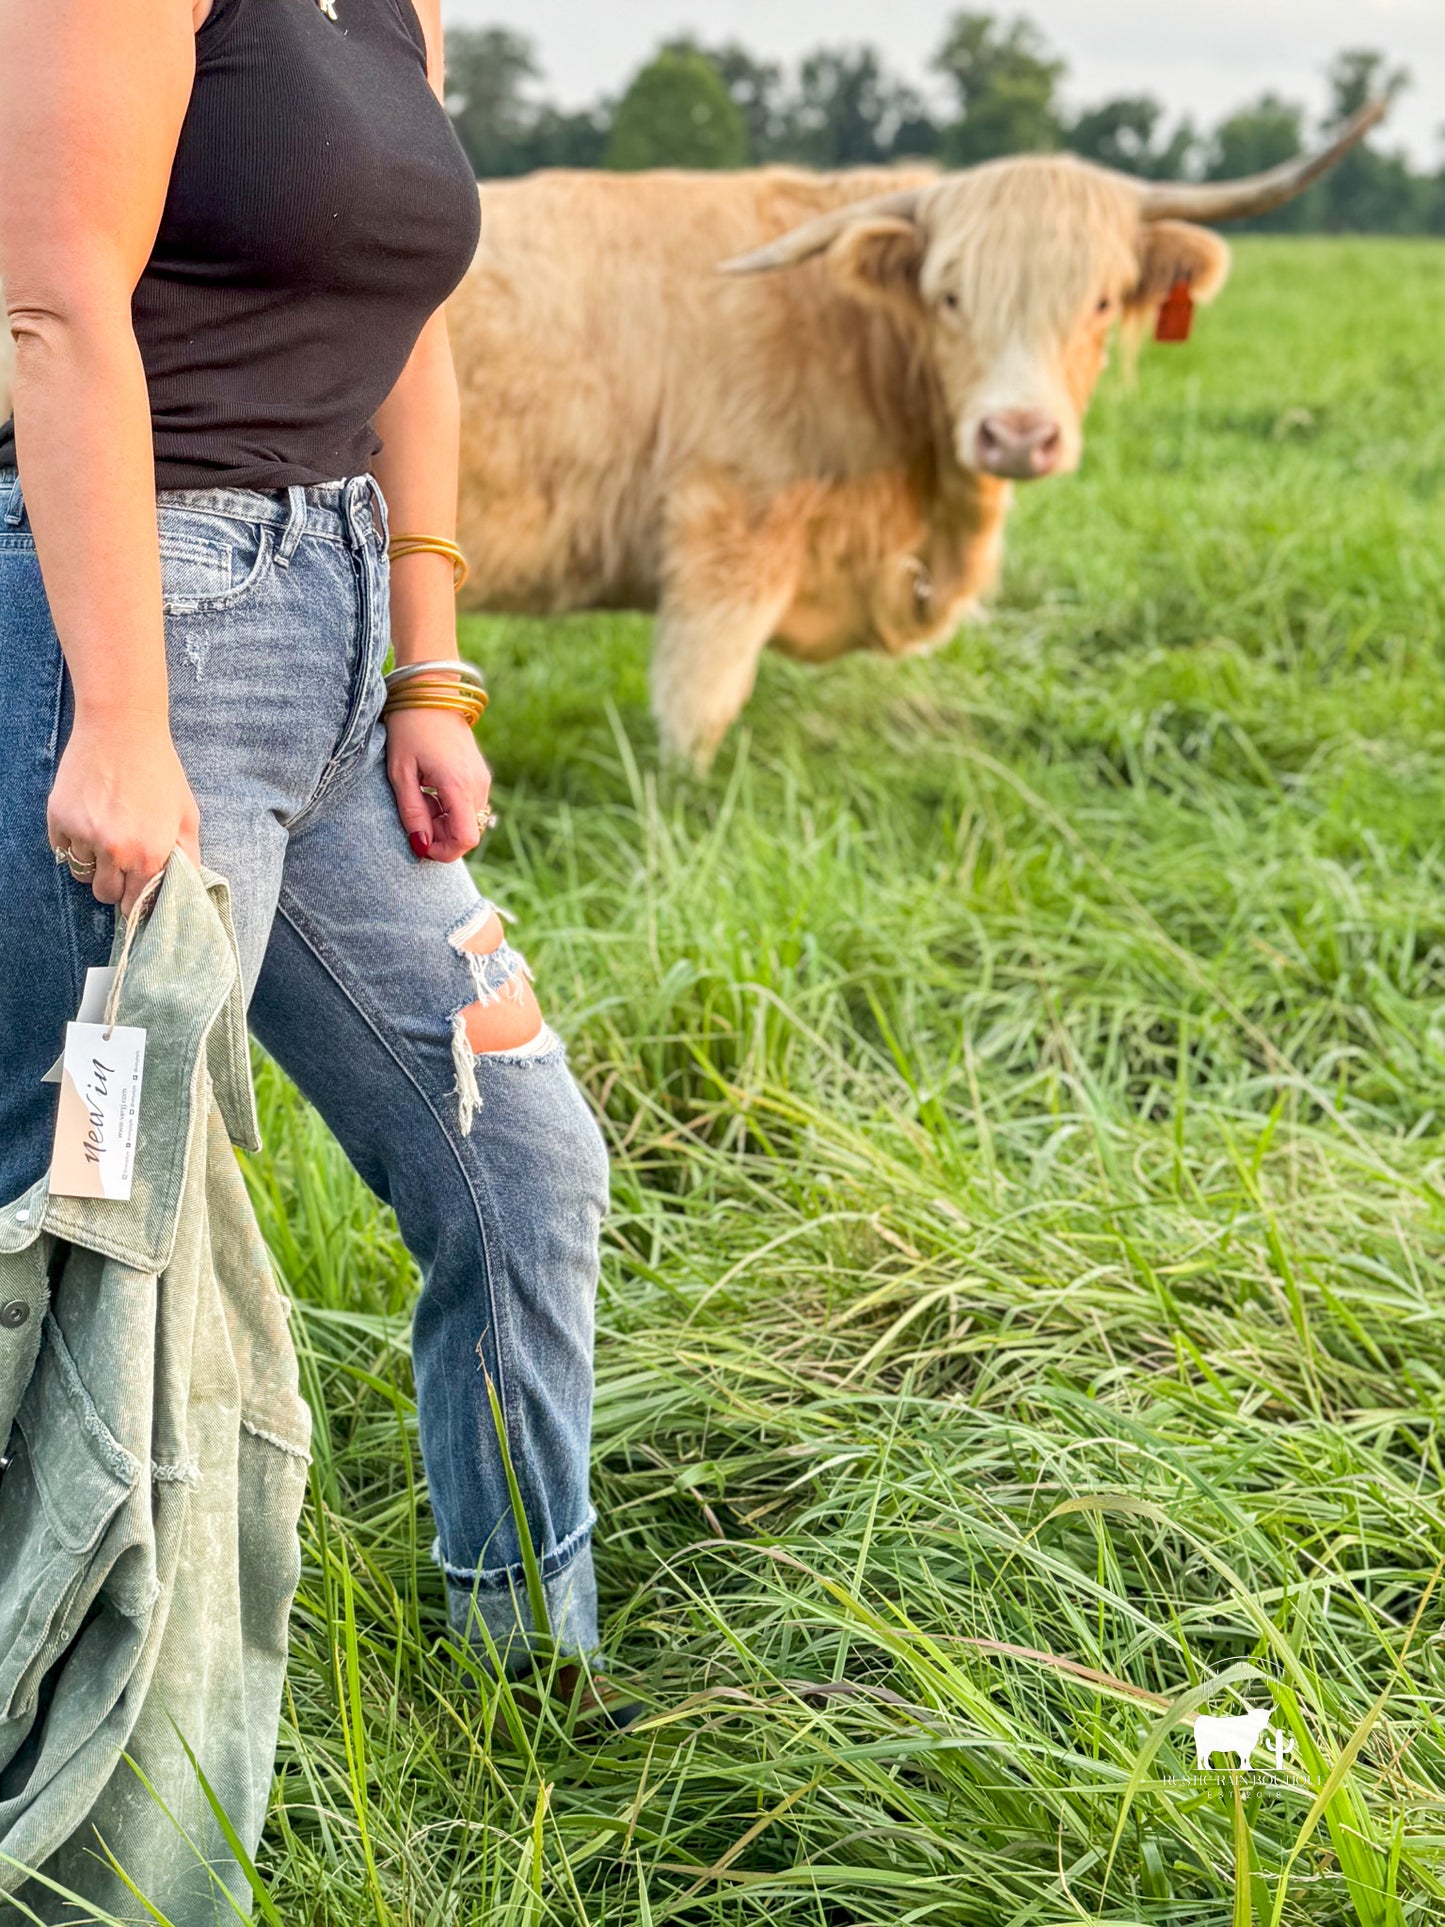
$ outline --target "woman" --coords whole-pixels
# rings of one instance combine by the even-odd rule
[[[392,1206],[425,1279],[413,1330],[421,1435],[454,1627],[520,1671],[538,1642],[487,1387],[498,1391],[556,1649],[591,1656],[598,1644],[588,1484],[593,1296],[607,1173],[601,1139],[499,920],[461,861],[487,826],[489,775],[471,734],[478,702],[456,666],[453,587],[459,405],[441,305],[468,265],[478,234],[476,187],[443,107],[439,0],[22,0],[0,0],[0,266],[15,344],[14,421],[0,432],[0,948],[0,1198],[14,1198],[47,1168],[54,1096],[42,1079],[114,926],[177,845],[229,879],[254,1032],[320,1109],[364,1179]],[[420,672],[381,681],[387,653]],[[388,571],[388,517],[403,539]]]

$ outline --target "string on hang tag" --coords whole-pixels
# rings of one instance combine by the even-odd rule
[[[142,889],[130,914],[125,920],[125,931],[121,950],[107,1000],[103,1020],[105,1037],[109,1040],[115,1028],[120,995],[135,937],[153,903],[166,873],[163,868],[153,876]]]
[[[1192,293],[1188,279],[1181,278],[1175,281],[1158,311],[1155,333],[1156,342],[1177,343],[1187,341],[1190,335],[1194,308]]]
[[[117,1022],[119,1003],[137,933],[164,877],[164,870],[148,880],[127,918],[117,963],[109,973],[110,984],[100,1022],[87,1021],[83,1015],[67,1025],[59,1073],[59,1091],[48,1181],[50,1196],[125,1202],[131,1199],[139,1136],[140,1111],[147,1029]]]

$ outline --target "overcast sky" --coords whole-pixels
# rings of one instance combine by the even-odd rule
[[[1149,92],[1206,123],[1268,87],[1317,109],[1323,103],[1322,67],[1341,46],[1378,46],[1411,68],[1416,83],[1397,105],[1385,132],[1387,143],[1407,144],[1418,159],[1434,163],[1442,156],[1437,131],[1445,120],[1445,0],[1024,0],[1019,7],[1006,0],[990,9],[1004,15],[1027,12],[1069,63],[1069,98],[1076,104],[1112,94]],[[661,39],[689,30],[708,40],[738,39],[761,55],[786,60],[818,44],[869,41],[881,46],[897,69],[920,81],[953,6],[942,0],[756,0],[481,0],[443,0],[448,24],[505,24],[531,36],[539,48],[552,96],[572,106],[619,87]]]

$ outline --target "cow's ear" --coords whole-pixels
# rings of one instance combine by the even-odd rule
[[[828,248],[826,258],[831,271],[849,293],[859,300],[894,307],[904,306],[916,310],[919,305],[919,276],[924,254],[924,237],[919,225],[908,219],[884,218],[850,224]]]
[[[1218,293],[1227,277],[1230,257],[1227,245],[1211,230],[1173,219],[1144,223],[1139,232],[1137,282],[1125,297],[1126,318],[1137,326],[1152,320],[1160,305],[1179,282],[1186,283],[1195,302],[1208,302]]]

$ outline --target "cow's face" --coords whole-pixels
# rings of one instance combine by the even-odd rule
[[[1071,471],[1081,460],[1083,419],[1117,322],[1136,329],[1150,322],[1173,285],[1183,279],[1199,301],[1216,294],[1227,273],[1228,249],[1210,230],[1179,221],[1142,219],[1138,193],[1124,179],[1066,158],[1043,157],[1001,162],[943,179],[920,195],[911,217],[863,218],[843,230],[827,250],[828,267],[857,299],[887,308],[919,341],[934,371],[957,461],[967,470],[1023,481]]]

